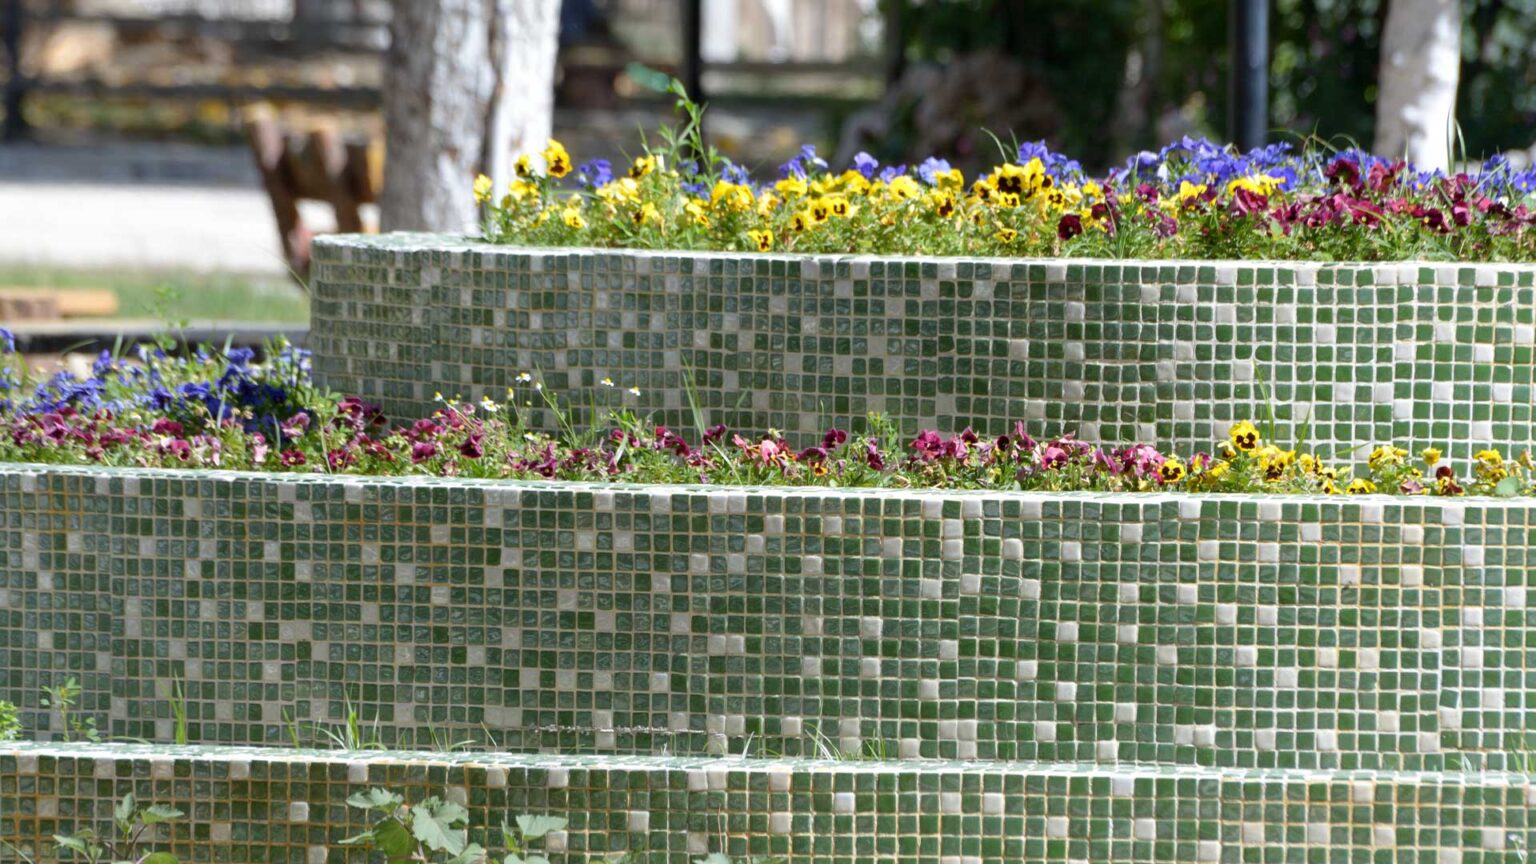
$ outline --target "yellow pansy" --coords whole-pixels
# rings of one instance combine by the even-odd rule
[[[746,185],[733,183],[723,180],[718,180],[711,191],[711,204],[716,207],[723,207],[736,212],[747,212],[752,210],[755,202],[751,187]]]
[[[1245,453],[1251,453],[1259,448],[1260,438],[1257,428],[1250,422],[1245,420],[1234,425],[1230,430],[1229,437],[1232,444],[1238,451]]]
[[[572,169],[571,159],[565,148],[558,140],[550,139],[541,154],[545,162],[547,173],[551,176],[558,178],[566,176]]]
[[[488,176],[484,174],[479,174],[475,179],[473,185],[473,191],[474,199],[477,204],[482,204],[489,201],[494,187],[492,179]]]
[[[1257,175],[1237,178],[1229,182],[1225,191],[1229,196],[1239,189],[1245,190],[1255,194],[1269,196],[1278,190],[1283,181],[1279,178],[1261,174]]]
[[[773,234],[770,230],[754,229],[747,232],[748,238],[759,252],[766,252],[770,251],[773,245]]]
[[[1208,188],[1206,184],[1195,184],[1191,183],[1187,180],[1181,180],[1177,194],[1177,198],[1180,203],[1187,206],[1197,200],[1207,192]]]
[[[805,180],[798,176],[790,176],[776,182],[773,189],[786,199],[804,196],[809,191]]]
[[[657,161],[656,157],[647,155],[636,158],[633,163],[628,172],[628,177],[635,180],[641,179],[651,173],[657,167]]]
[[[892,178],[886,185],[885,194],[891,200],[896,201],[907,200],[918,197],[921,193],[921,188],[915,179],[906,175],[902,175]]]

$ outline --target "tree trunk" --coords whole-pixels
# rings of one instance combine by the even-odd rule
[[[479,172],[491,176],[500,190],[510,180],[516,155],[540,151],[550,136],[560,0],[395,0],[391,28],[393,37],[385,72],[386,165],[379,217],[384,230],[474,231],[477,222],[471,184]]]
[[[1449,168],[1460,60],[1461,15],[1458,0],[1391,0],[1383,33],[1376,126],[1375,152],[1387,158],[1405,157],[1422,170]]]

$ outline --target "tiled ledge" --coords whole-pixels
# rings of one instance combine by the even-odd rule
[[[1240,861],[1259,851],[1398,861],[1495,861],[1536,840],[1528,815],[1536,800],[1536,781],[1525,775],[1251,770],[1173,767],[883,761],[841,762],[799,760],[478,754],[293,752],[255,748],[0,744],[0,792],[11,805],[0,816],[0,838],[26,847],[57,831],[81,827],[81,813],[107,814],[114,800],[131,791],[140,801],[170,804],[189,814],[158,839],[188,860],[318,862],[351,860],[335,842],[361,828],[344,798],[370,785],[393,789],[414,800],[436,793],[469,805],[474,825],[497,825],[505,814],[543,813],[567,817],[567,829],[551,838],[551,847],[572,862],[615,849],[650,854],[645,860],[684,862],[714,850],[840,864],[871,861],[931,862],[1074,861]]]
[[[433,730],[480,738],[486,728],[506,750],[627,753],[813,752],[812,737],[907,758],[1165,763],[1243,768],[1435,769],[1500,766],[1533,724],[1528,629],[1536,501],[747,489],[334,477],[4,466],[0,484],[0,696],[21,704],[29,728],[52,729],[58,720],[39,710],[38,689],[75,674],[85,688],[84,705],[112,735],[170,739],[170,681],[186,681],[192,740],[210,743],[285,742],[285,713],[303,723],[341,721],[349,701],[394,745],[429,741]]]
[[[643,392],[632,404],[674,428],[691,428],[688,378],[712,421],[751,431],[771,428],[818,435],[829,425],[858,427],[870,411],[886,412],[910,432],[922,427],[998,432],[1023,419],[1038,437],[1073,431],[1085,440],[1146,441],[1186,452],[1209,449],[1235,419],[1265,416],[1272,403],[1288,436],[1305,419],[1311,443],[1325,451],[1394,441],[1416,447],[1434,444],[1459,460],[1488,445],[1520,447],[1536,445],[1536,266],[1525,264],[1344,263],[890,258],[523,248],[477,244],[453,236],[409,235],[319,237],[315,245],[311,342],[317,378],[329,386],[375,399],[400,419],[431,412],[434,393],[500,399],[521,372],[540,372],[552,391],[577,397],[606,377]]]

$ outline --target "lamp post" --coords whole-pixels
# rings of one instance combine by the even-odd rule
[[[1244,151],[1264,145],[1268,130],[1269,52],[1269,0],[1231,0],[1229,40],[1230,62],[1230,90],[1229,131],[1231,139]]]
[[[22,76],[21,53],[23,15],[22,0],[0,0],[0,25],[7,56],[7,77],[3,98],[5,118],[0,137],[10,142],[19,139],[26,133],[26,124],[22,112],[25,82]]]

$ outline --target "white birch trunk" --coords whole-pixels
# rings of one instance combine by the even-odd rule
[[[492,176],[499,191],[509,182],[517,154],[539,151],[550,136],[560,0],[394,0],[392,38],[385,73],[386,162],[380,212],[383,230],[475,231],[478,226],[471,185],[479,172]]]
[[[1421,169],[1449,169],[1460,61],[1461,14],[1458,0],[1390,0],[1383,34],[1376,121],[1375,153],[1386,158],[1405,157]]]

